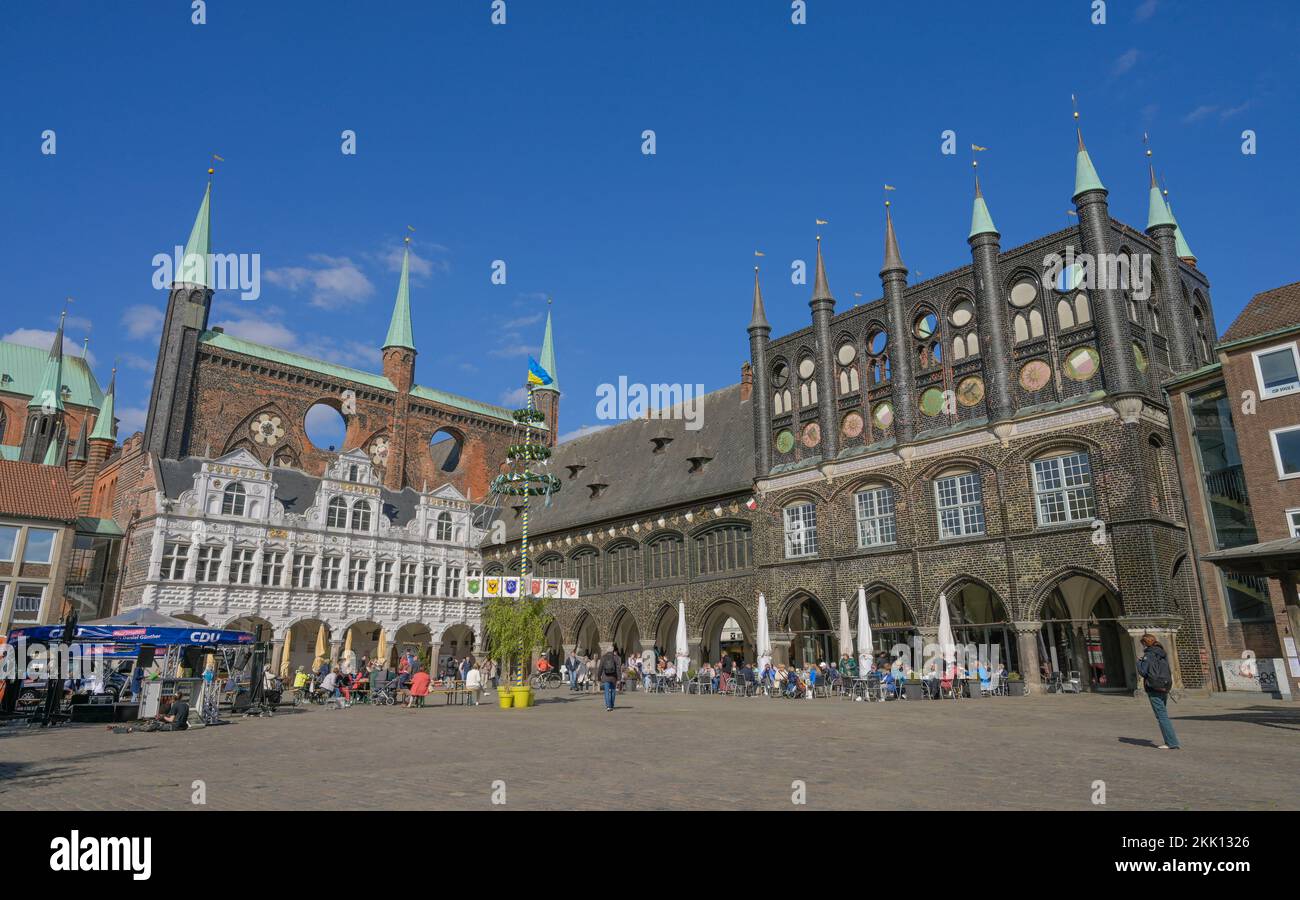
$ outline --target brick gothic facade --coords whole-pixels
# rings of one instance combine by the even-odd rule
[[[696,437],[651,420],[624,423],[562,446],[558,463],[570,471],[566,500],[533,516],[533,570],[582,578],[580,601],[556,603],[551,647],[671,648],[678,601],[685,602],[690,655],[717,657],[728,618],[745,634],[737,650],[752,658],[759,591],[766,596],[775,657],[802,663],[837,654],[843,607],[857,636],[856,595],[863,587],[878,650],[906,640],[937,637],[940,595],[949,603],[958,642],[995,644],[1009,668],[1036,682],[1041,671],[1079,675],[1084,690],[1139,690],[1137,637],[1152,630],[1170,647],[1176,681],[1186,688],[1208,688],[1210,667],[1161,382],[1206,362],[1216,333],[1208,286],[1152,177],[1151,214],[1145,234],[1110,218],[1103,186],[1079,137],[1074,198],[1079,225],[1004,251],[978,184],[969,241],[972,264],[910,286],[891,217],[887,216],[881,298],[837,313],[819,243],[809,327],[772,339],[756,277],[749,332],[750,366],[738,390],[741,417],[707,415]],[[709,572],[707,534],[728,522],[744,532],[744,563],[721,579]],[[485,571],[519,569],[518,542],[485,553]],[[660,540],[682,543],[680,575],[656,570]],[[707,483],[687,465],[693,455],[732,471],[731,478]],[[1115,278],[1119,258],[1151,276],[1144,285]],[[1093,258],[1053,273],[1051,254]],[[741,428],[753,441],[748,447],[727,442]]]

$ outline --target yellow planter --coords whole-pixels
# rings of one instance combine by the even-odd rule
[[[534,702],[533,693],[531,687],[525,686],[521,687],[514,687],[511,692],[512,695],[514,708],[524,708],[532,706]]]
[[[498,689],[499,708],[508,709],[513,706],[513,698],[510,691],[503,689]]]

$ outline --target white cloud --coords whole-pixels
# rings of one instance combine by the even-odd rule
[[[38,348],[48,351],[53,344],[55,335],[55,330],[46,330],[26,328],[21,328],[0,336],[0,340]],[[65,335],[63,341],[63,353],[67,356],[82,356],[82,346]],[[87,361],[93,368],[96,360],[94,352],[88,352]]]
[[[295,349],[298,337],[296,332],[281,323],[264,318],[244,317],[245,318],[227,319],[214,324],[232,336],[255,342],[285,349]]]
[[[267,281],[295,293],[304,290],[310,290],[309,304],[318,308],[333,309],[348,306],[364,301],[374,293],[374,286],[366,276],[351,260],[345,257],[334,257],[323,254],[314,254],[308,258],[317,265],[313,267],[288,267],[268,270],[265,274]]]
[[[1244,111],[1252,105],[1252,101],[1247,101],[1239,105],[1224,110],[1219,114],[1221,122]]]
[[[72,330],[89,332],[92,328],[92,321],[88,318],[74,315],[70,315],[66,317],[65,330]]]
[[[117,358],[120,365],[126,368],[142,371],[152,372],[155,367],[155,361],[135,353],[127,352],[119,355]]]
[[[129,436],[135,432],[143,430],[147,416],[147,408],[134,406],[115,406],[114,412],[119,421],[118,426],[119,439]]]
[[[1158,0],[1143,0],[1136,9],[1135,14],[1135,20],[1140,22],[1148,20],[1154,16],[1158,5]]]
[[[586,425],[574,430],[559,436],[557,443],[563,443],[590,434],[608,427],[608,425]]]
[[[414,243],[410,246],[410,259],[409,268],[412,275],[418,277],[427,277],[432,275],[435,271],[445,273],[450,271],[450,265],[445,259],[432,259],[421,254]],[[377,258],[381,261],[387,270],[393,272],[400,272],[401,264],[404,251],[402,247],[392,246],[377,254]],[[428,245],[431,251],[439,253],[446,253],[448,249],[440,245]]]
[[[509,407],[523,407],[527,402],[527,388],[522,386],[518,388],[504,392],[501,396],[500,404]]]
[[[163,311],[151,305],[135,305],[125,308],[122,317],[122,323],[126,330],[128,338],[133,339],[158,338],[164,316]]]
[[[517,343],[502,346],[489,352],[491,356],[504,358],[525,356],[530,355],[535,355],[539,352],[537,346],[529,344]]]
[[[1220,108],[1216,105],[1202,105],[1197,107],[1190,112],[1183,118],[1183,122],[1189,124],[1197,122],[1202,120],[1216,112]]]
[[[1135,48],[1131,48],[1116,59],[1112,66],[1112,74],[1115,76],[1123,75],[1132,70],[1138,61],[1139,51]]]
[[[506,329],[515,329],[537,324],[541,322],[543,318],[543,313],[539,312],[531,315],[524,316],[506,321],[502,327]]]

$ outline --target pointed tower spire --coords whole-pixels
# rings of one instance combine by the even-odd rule
[[[887,199],[885,203],[886,211],[886,227],[884,261],[881,273],[893,271],[908,271],[902,260],[890,210],[891,203]]]
[[[61,439],[50,440],[43,459],[42,464],[46,466],[58,466],[61,464],[60,460],[62,444]]]
[[[62,412],[64,408],[62,393],[62,377],[65,310],[62,314],[43,370],[41,382],[28,404],[28,409],[37,408],[45,409],[49,412]]]
[[[211,250],[210,237],[210,205],[212,182],[209,180],[184,251],[180,271],[175,279],[177,283],[191,284],[211,288],[209,274],[209,259]]]
[[[1149,145],[1146,150],[1150,178],[1149,189],[1149,209],[1146,230],[1150,231],[1155,226],[1173,224],[1167,204],[1159,189],[1153,163],[1151,162],[1152,152]]]
[[[535,390],[549,390],[558,392],[560,390],[556,365],[553,338],[552,322],[550,306],[552,299],[548,297],[548,308],[543,341],[539,363],[553,379],[551,384],[535,388]]]
[[[410,238],[406,237],[398,288],[390,325],[384,347],[401,347],[414,350],[409,293],[409,250]]]
[[[1099,178],[1088,153],[1082,136],[1081,129],[1078,125],[1079,114],[1076,108],[1073,114],[1076,123],[1077,145],[1074,197],[1091,190],[1105,190]]]
[[[975,171],[975,193],[973,205],[972,222],[971,230],[967,240],[981,234],[999,234],[992,220],[985,201],[982,195],[978,178],[978,162],[973,160],[973,167]]]
[[[104,396],[93,430],[88,437],[92,440],[107,440],[111,442],[116,442],[116,424],[114,418],[116,366],[114,367],[108,388]]]
[[[70,460],[84,463],[87,459],[88,443],[87,441],[89,432],[88,423],[83,420],[74,447]]]
[[[754,266],[754,284],[752,314],[748,329],[766,329],[770,330],[770,326],[766,317],[759,280],[759,266]]]
[[[1168,193],[1167,188],[1163,193],[1170,222],[1175,225],[1176,252],[1179,258],[1194,265],[1198,259],[1187,244],[1183,233],[1173,213],[1171,205],[1168,200]]]
[[[812,301],[833,300],[828,284],[821,248],[821,236],[817,235],[817,252],[815,272],[815,281]]]

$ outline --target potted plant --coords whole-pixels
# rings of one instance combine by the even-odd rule
[[[537,598],[514,598],[492,597],[485,606],[483,614],[484,631],[490,636],[493,648],[501,655],[503,680],[498,690],[501,708],[524,708],[533,705],[533,693],[527,682],[527,649],[543,644],[546,619],[545,601]],[[503,693],[508,693],[511,698],[510,705],[506,703]]]
[[[1009,696],[1026,696],[1026,686],[1021,674],[1013,671],[1008,675],[1007,684],[1007,692]]]

